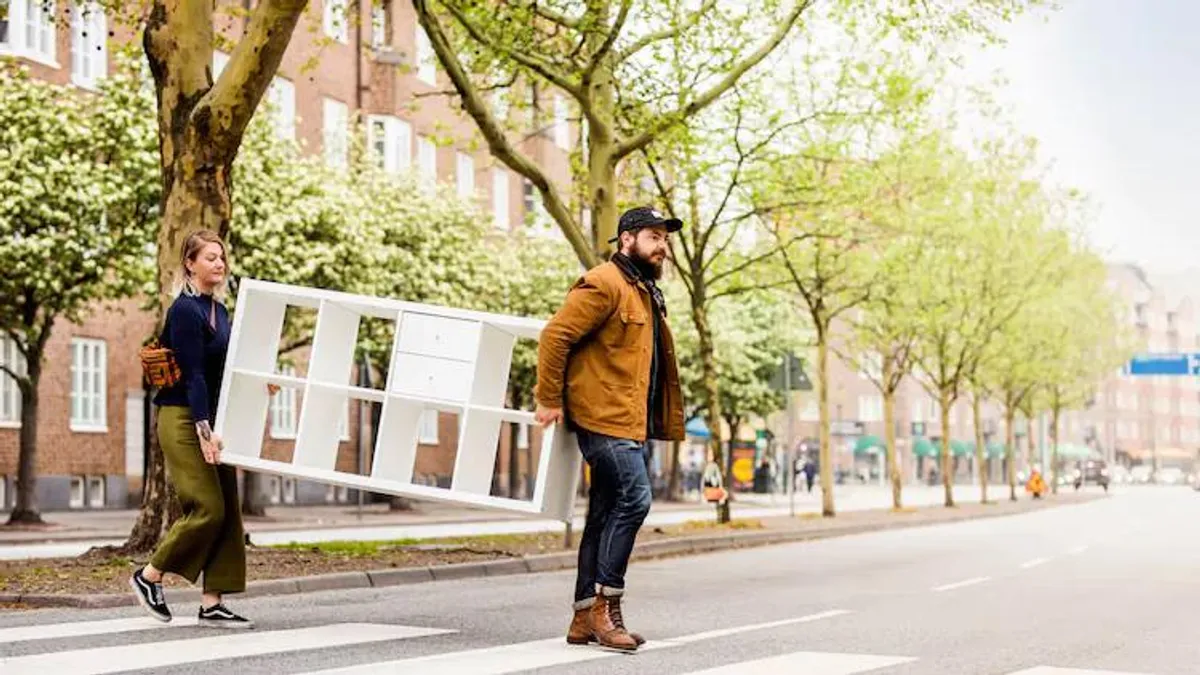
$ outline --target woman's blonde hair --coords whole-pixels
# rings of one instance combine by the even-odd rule
[[[187,262],[194,262],[203,248],[211,243],[217,244],[221,247],[227,270],[225,280],[213,290],[213,295],[218,299],[223,299],[227,291],[229,262],[228,246],[216,233],[209,230],[199,230],[186,237],[180,252],[179,266],[176,272],[172,292],[173,297],[177,297],[181,294],[195,296],[201,294],[193,281],[191,273],[187,266]]]

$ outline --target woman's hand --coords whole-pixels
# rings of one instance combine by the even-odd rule
[[[196,425],[197,432],[203,456],[206,462],[213,465],[219,464],[221,453],[223,449],[223,442],[217,434],[212,431],[208,421],[203,421]]]

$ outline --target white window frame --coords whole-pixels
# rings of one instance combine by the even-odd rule
[[[471,199],[475,197],[475,167],[474,158],[469,154],[462,151],[456,151],[456,187],[457,195],[463,199]]]
[[[19,428],[21,424],[22,399],[19,385],[16,380],[4,372],[0,370],[0,428]],[[0,336],[0,365],[4,365],[23,377],[26,373],[25,360],[19,350],[16,341],[7,336]]]
[[[435,184],[438,178],[437,157],[437,145],[430,137],[423,135],[418,135],[417,140],[417,145],[418,165],[420,174],[423,180],[430,184]]]
[[[347,104],[335,99],[324,97],[323,102],[323,114],[322,118],[323,138],[323,155],[328,166],[339,168],[347,168],[349,160],[348,154],[349,144],[349,110]]]
[[[883,403],[882,396],[878,394],[858,396],[858,420],[862,422],[881,422],[883,419]]]
[[[8,502],[8,476],[0,473],[0,510],[7,510],[9,505]]]
[[[8,32],[7,41],[0,43],[0,54],[8,55],[24,58],[56,68],[60,67],[57,61],[57,27],[54,19],[57,10],[56,3],[51,2],[48,14],[41,0],[8,0]],[[33,31],[32,41],[30,34]]]
[[[104,340],[85,338],[73,338],[71,342],[71,405],[70,428],[74,432],[97,433],[107,433],[107,346]]]
[[[571,146],[569,118],[569,106],[565,97],[561,94],[555,94],[553,99],[554,111],[554,142],[559,149],[566,150],[570,150]]]
[[[437,78],[436,57],[429,36],[419,22],[416,26],[415,46],[417,78],[424,83],[433,86],[437,85]]]
[[[511,219],[509,173],[504,167],[494,167],[492,178],[492,209],[493,219],[496,229],[507,231],[511,229]]]
[[[402,173],[412,169],[412,127],[407,121],[393,116],[383,115],[373,115],[368,117],[367,131],[368,135],[368,147],[372,153],[377,166],[388,173]]]
[[[325,35],[343,44],[348,44],[349,37],[347,4],[346,0],[325,0],[323,8],[323,27]]]
[[[94,2],[74,4],[71,14],[71,60],[72,82],[78,86],[94,90],[100,81],[107,76],[107,25],[104,7]]]
[[[86,477],[86,499],[88,508],[104,508],[106,504],[106,482],[103,476],[97,476],[94,475]]]
[[[291,387],[283,386],[271,397],[270,406],[270,437],[279,440],[292,440],[296,439],[298,417],[297,396],[298,389]],[[285,364],[279,367],[279,374],[288,377],[296,377],[296,372],[294,366]]]
[[[440,443],[439,424],[439,412],[435,409],[428,409],[422,412],[419,422],[419,444],[430,445],[436,445]]]
[[[385,0],[374,0],[371,9],[371,27],[370,40],[372,48],[378,50],[390,44],[389,28],[390,8]]]
[[[84,476],[71,476],[69,488],[69,498],[68,505],[70,508],[79,509],[84,507],[86,502],[86,485]]]
[[[273,121],[277,136],[281,139],[290,141],[295,140],[296,132],[296,117],[295,86],[293,82],[285,78],[275,76],[268,90],[267,96],[273,107],[272,113]]]
[[[281,478],[280,494],[282,503],[287,504],[293,504],[296,502],[297,488],[297,480],[293,477],[286,477]]]

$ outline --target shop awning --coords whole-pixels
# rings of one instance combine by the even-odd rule
[[[885,444],[879,437],[872,435],[867,435],[859,437],[854,446],[854,453],[857,455],[872,455],[884,452],[885,448]]]
[[[685,424],[685,433],[689,436],[702,439],[708,439],[710,436],[710,432],[704,420],[699,417],[694,417]]]
[[[940,448],[926,438],[922,437],[916,437],[913,442],[913,454],[917,457],[937,457],[940,453]]]

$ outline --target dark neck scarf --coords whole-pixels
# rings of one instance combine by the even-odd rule
[[[643,268],[643,265],[622,253],[618,252],[611,255],[611,261],[618,266],[626,276],[633,280],[642,282],[650,293],[655,310],[663,317],[667,316],[667,310],[664,297],[653,277],[653,273]]]

